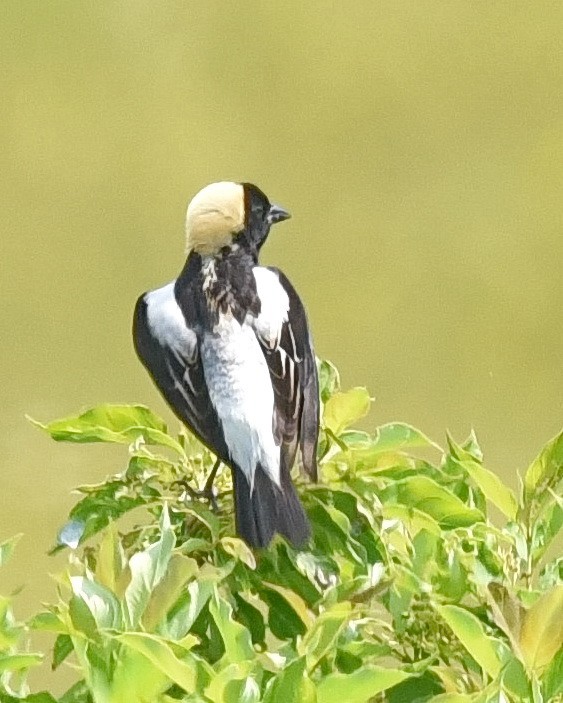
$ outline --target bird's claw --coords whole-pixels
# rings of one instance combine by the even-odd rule
[[[203,499],[209,503],[211,510],[215,513],[219,513],[219,508],[217,500],[217,494],[213,486],[206,483],[205,487],[201,490],[194,489],[186,479],[180,479],[173,482],[172,486],[179,486],[194,500],[199,500]]]

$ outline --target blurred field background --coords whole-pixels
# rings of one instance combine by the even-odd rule
[[[154,0],[3,0],[0,10],[1,232],[1,437],[2,500],[0,538],[26,533],[13,563],[1,576],[0,593],[23,584],[18,601],[21,616],[54,590],[44,575],[58,566],[45,554],[73,502],[69,489],[124,467],[124,450],[55,445],[24,421],[24,413],[46,421],[104,401],[145,402],[174,422],[135,357],[130,338],[131,311],[138,293],[174,278],[183,262],[183,215],[188,200],[203,184],[221,179],[252,180],[293,213],[293,220],[274,230],[263,259],[284,269],[301,293],[309,311],[318,353],[339,365],[345,385],[368,385],[377,402],[367,427],[393,420],[410,421],[441,443],[446,427],[460,440],[474,426],[491,467],[512,483],[542,444],[560,428],[563,416],[563,90],[563,4],[554,1],[362,0],[354,3]]]

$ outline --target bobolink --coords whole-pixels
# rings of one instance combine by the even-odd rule
[[[187,260],[178,278],[162,288],[143,294],[136,303],[133,330],[136,352],[173,411],[218,458],[232,469],[237,533],[253,547],[266,547],[277,532],[296,546],[303,546],[310,536],[310,526],[289,475],[299,446],[304,470],[315,481],[317,476],[316,453],[319,423],[319,403],[317,370],[305,310],[294,288],[279,269],[258,265],[259,252],[269,233],[271,225],[291,217],[283,208],[272,204],[260,189],[249,183],[218,182],[204,187],[189,203],[186,218]]]

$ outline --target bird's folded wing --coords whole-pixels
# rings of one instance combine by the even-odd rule
[[[316,455],[319,427],[319,389],[315,356],[304,307],[294,288],[282,272],[275,268],[258,267],[254,269],[262,309],[254,324],[254,328],[263,350],[269,369],[274,392],[275,405],[274,412],[274,431],[281,448],[282,470],[289,472],[294,462],[297,446],[301,449],[303,468],[313,480],[317,480],[317,468]]]
[[[204,444],[210,448],[222,461],[227,462],[228,452],[219,420],[210,399],[205,380],[195,332],[188,327],[174,297],[172,284],[161,289],[140,297],[136,304],[133,326],[134,345],[139,357],[172,410]]]

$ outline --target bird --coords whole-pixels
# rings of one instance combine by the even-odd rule
[[[279,268],[259,265],[259,255],[273,225],[291,217],[283,207],[271,203],[265,193],[252,183],[223,181],[207,185],[190,200],[185,218],[186,260],[177,278],[163,287],[141,294],[136,303],[133,324],[134,347],[139,358],[172,411],[203,444],[218,458],[206,486],[210,488],[220,463],[231,468],[236,532],[252,548],[266,548],[278,533],[294,547],[303,548],[310,539],[311,527],[290,475],[299,449],[303,472],[316,482],[320,408],[318,375],[312,339],[304,304],[288,279]]]

